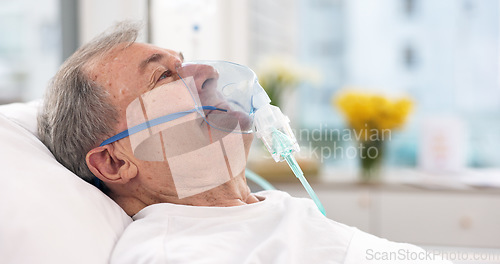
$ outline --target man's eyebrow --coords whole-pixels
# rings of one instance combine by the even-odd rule
[[[184,63],[184,56],[182,52],[179,52],[178,55],[182,63],[183,61]]]
[[[154,54],[153,54],[146,59],[140,63],[139,68],[140,72],[144,72],[148,64],[155,62],[157,62],[163,59],[164,55],[156,53]]]

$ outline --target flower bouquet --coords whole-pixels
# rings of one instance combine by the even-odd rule
[[[384,156],[385,146],[385,142],[390,141],[391,137],[391,132],[396,129],[400,128],[404,125],[413,106],[412,100],[406,97],[395,99],[373,93],[346,90],[333,97],[332,103],[337,106],[345,117],[348,125],[355,137],[358,145],[358,153],[361,169],[361,180],[366,183],[370,183],[378,181],[380,177],[381,165]]]

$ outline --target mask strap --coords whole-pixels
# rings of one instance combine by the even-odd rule
[[[162,116],[135,126],[127,130],[125,130],[106,140],[102,142],[99,146],[103,146],[114,142],[154,126],[174,120],[194,112],[196,111],[209,110],[216,110],[226,112],[228,110],[219,108],[212,106],[202,106],[186,111],[179,112]],[[94,176],[93,181],[92,179],[92,184],[102,191],[103,185],[102,181],[98,178]]]
[[[154,126],[158,125],[180,118],[196,111],[203,110],[217,110],[227,112],[227,110],[219,108],[212,106],[201,106],[203,107],[194,108],[190,110],[170,114],[153,119],[145,122],[123,131],[113,136],[102,142],[99,146],[103,146],[114,142],[134,134]]]

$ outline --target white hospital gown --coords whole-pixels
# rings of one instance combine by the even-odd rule
[[[310,199],[294,198],[283,192],[277,191],[264,191],[256,194],[265,197],[264,201],[247,205],[231,207],[201,207],[177,205],[165,203],[148,206],[134,216],[134,222],[128,226],[116,246],[111,258],[111,264],[142,263],[210,263],[225,264],[246,263],[250,264],[291,263],[446,263],[449,262],[432,261],[433,257],[418,247],[412,245],[392,242],[365,233],[355,228],[338,223],[323,216]]]

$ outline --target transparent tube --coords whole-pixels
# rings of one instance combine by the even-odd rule
[[[306,179],[303,172],[297,162],[293,155],[293,152],[298,152],[300,149],[293,133],[289,125],[289,120],[277,106],[267,105],[256,112],[254,121],[255,127],[255,133],[257,137],[261,139],[273,158],[277,162],[282,161],[286,161],[295,175],[301,183],[322,214],[326,216],[326,213],[324,208],[318,197]]]
[[[274,190],[276,189],[273,185],[263,178],[252,171],[248,169],[245,170],[245,175],[247,179],[249,179],[260,186],[261,187],[266,190]]]
[[[288,150],[289,143],[290,141],[285,134],[281,133],[280,131],[276,130],[273,134],[273,138],[275,142],[276,149],[280,149],[284,150],[279,153],[288,164],[295,175],[300,181],[313,201],[314,201],[316,205],[322,214],[326,216],[325,210],[321,202],[316,194],[310,185],[305,177],[303,172],[300,167],[293,155],[291,150]]]

